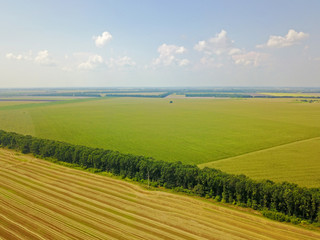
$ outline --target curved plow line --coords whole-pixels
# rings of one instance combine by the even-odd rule
[[[206,222],[211,219],[209,218],[205,220],[207,221],[202,221],[202,223],[196,228],[204,228],[206,224],[208,226],[205,230],[206,232],[210,232],[210,228],[212,232],[214,228],[209,224]],[[183,213],[180,214],[174,213],[170,215],[178,216],[183,219],[186,217],[186,213],[185,208],[183,212]],[[197,215],[192,215],[193,221],[194,221],[198,223],[199,221],[199,219]],[[176,224],[171,224],[169,225],[177,228],[182,227],[178,225],[177,224],[175,220],[171,222],[175,222]],[[182,230],[184,231],[188,231],[192,233],[194,233],[187,228]],[[238,231],[233,231],[233,234],[235,234],[239,231],[237,230]],[[112,205],[109,201],[107,204]],[[168,225],[168,222],[167,221],[164,223]],[[157,219],[155,218],[154,220],[156,221]],[[193,231],[196,232],[197,232],[197,230]],[[225,231],[225,227],[223,230]],[[171,211],[167,211],[170,212],[171,214]],[[167,203],[168,202],[164,203],[167,204]],[[215,228],[217,228],[216,225]],[[214,231],[215,233],[217,232],[215,231]],[[153,210],[152,208],[151,210]]]
[[[42,175],[44,175],[48,178],[51,177],[51,179],[58,180],[58,176],[63,182],[67,178],[68,183],[73,183],[79,186],[79,185],[87,188],[91,190],[95,190],[101,192],[106,192],[106,184],[101,183],[101,179],[96,179],[93,181],[85,177],[75,177],[69,173],[61,173],[60,171],[49,169],[51,168],[39,167],[38,167],[30,165],[23,169],[28,169],[28,171],[38,172],[39,168],[43,169]],[[111,181],[107,183],[108,185],[108,189],[114,189],[114,196],[119,196],[119,198],[125,199],[129,201],[135,202],[136,200],[136,194],[129,194],[124,190],[120,189],[119,187],[123,188],[123,185],[114,186],[116,182],[111,182]],[[132,192],[136,193],[137,191],[131,189]],[[16,172],[19,169],[15,169]],[[103,177],[101,178],[105,178],[107,177]]]
[[[113,179],[105,176],[101,176],[89,173],[81,170],[73,169],[56,164],[48,162],[44,160],[37,159],[37,161],[33,162],[36,165],[40,165],[44,168],[49,169],[54,171],[58,171],[62,174],[71,175],[74,179],[85,178],[83,177],[93,180],[100,180],[94,183],[96,184],[103,183],[105,183],[109,184],[111,183],[114,185],[125,188],[126,190],[121,189],[117,189],[123,192],[127,195],[129,195],[128,190],[135,193],[138,192],[148,194],[149,192],[142,190],[139,186],[132,184],[128,184],[125,182],[121,180]],[[52,166],[56,166],[53,169]],[[104,185],[102,184],[101,185],[104,187]]]
[[[88,175],[87,173],[86,175]],[[167,195],[169,195],[168,193]],[[301,239],[300,237],[299,239]],[[159,194],[158,193],[158,195],[159,195]]]
[[[100,182],[94,182],[86,180],[86,178],[78,178],[76,181],[70,180],[70,175],[62,174],[59,172],[52,172],[52,170],[48,169],[44,169],[46,173],[37,173],[36,177],[40,176],[44,176],[45,178],[49,180],[50,179],[55,181],[55,183],[59,183],[64,184],[65,181],[68,181],[68,185],[70,186],[77,187],[78,190],[80,185],[82,188],[85,192],[85,193],[90,192],[94,194],[97,194],[97,192],[105,194],[108,198],[111,194],[113,199],[119,201],[124,200],[132,202],[136,204],[139,204],[137,201],[137,195],[133,195],[132,197],[127,197],[127,196],[123,191],[119,191],[119,187],[112,186],[114,185],[110,183],[108,183],[108,190],[106,190],[106,185],[103,185],[103,187],[93,187],[90,185],[102,185],[98,183]],[[144,202],[140,204],[143,207],[149,206],[153,209],[155,205]],[[36,173],[36,169],[35,171],[33,167],[29,168],[27,167],[24,169],[28,169],[29,172],[33,172]],[[160,206],[159,210],[163,211],[167,211],[167,208],[164,206]],[[154,193],[150,192],[149,196],[155,196]],[[33,174],[33,179],[35,179],[34,175]],[[41,180],[36,179],[39,181]],[[91,196],[93,195],[88,195]]]
[[[92,220],[91,223],[90,227],[95,229],[100,232],[98,233],[94,233],[91,231],[90,230],[91,237],[96,237],[100,234],[106,234],[106,228],[98,227],[97,226],[97,225],[92,224]],[[118,233],[117,237],[116,235],[109,232],[107,233],[108,235],[101,236],[98,238],[103,239],[110,239],[110,235],[111,236],[115,236],[115,240],[116,239],[128,239],[123,237],[125,236],[121,236],[124,235],[123,231],[119,231],[120,235]],[[89,225],[88,222],[86,222],[82,219],[79,218],[75,220],[76,222],[84,224],[85,226]],[[52,211],[57,212],[64,216],[66,216],[66,213],[62,211],[57,211],[57,209],[56,209]],[[110,225],[109,223],[105,222],[104,223],[104,227]],[[110,227],[112,229],[116,228],[115,225],[111,225]],[[127,235],[135,235],[131,233],[130,233]],[[48,204],[47,206],[44,206],[49,209]],[[69,217],[66,218],[70,218],[70,214],[69,213]],[[31,202],[35,202],[35,200],[34,200]],[[108,221],[108,219],[107,219],[104,221]],[[128,238],[131,239],[132,239],[132,237]],[[43,199],[42,197],[41,199]]]
[[[4,209],[0,210],[8,217],[9,216],[16,222],[25,227],[29,229],[37,229],[37,232],[46,232],[40,236],[45,239],[57,239],[59,235],[61,239],[61,231],[60,233],[51,229],[48,229],[48,226],[44,225],[44,223],[38,221],[34,221],[35,217],[29,214],[23,213],[21,215],[21,210],[11,206],[9,204],[1,202],[3,206],[7,206],[6,207],[5,211]]]
[[[78,221],[63,215],[63,211],[59,211],[58,209],[51,208],[45,205],[46,204],[37,203],[37,202],[34,197],[30,200],[23,194],[17,192],[15,196],[11,198],[14,202],[18,196],[19,197],[23,199],[23,204],[20,200],[20,204],[22,204],[27,208],[31,208],[38,212],[42,213],[43,214],[48,216],[46,217],[52,218],[59,222],[63,225],[67,225],[71,228],[76,230],[76,233],[81,232],[91,238],[106,239],[123,239],[122,237],[118,236],[115,238],[113,238],[111,233],[108,234],[110,235],[100,235],[103,233],[92,230],[89,231],[87,226],[82,224],[82,220]],[[35,203],[36,203],[37,206],[30,206]]]
[[[238,231],[241,229],[243,229],[240,225],[239,229],[238,229],[234,231],[232,231],[234,235],[239,235]],[[227,228],[230,228],[230,226],[229,227],[225,224],[222,223],[222,224],[221,223],[219,224],[217,225],[221,225],[227,226]],[[234,222],[233,225],[234,227],[234,225],[238,225],[237,222]],[[226,231],[226,229],[225,227],[220,230]],[[200,221],[195,217],[194,217],[197,222]],[[247,223],[243,226],[248,227],[248,224]],[[260,228],[258,232],[261,232],[262,229]],[[261,239],[261,235],[259,235],[260,240]],[[210,233],[210,231],[208,228],[207,231],[209,230]],[[251,231],[251,235],[253,234]],[[217,226],[214,227],[217,228]],[[221,221],[224,222],[226,221]],[[212,228],[211,225],[210,227]],[[217,224],[216,222],[215,224]],[[228,229],[230,230],[232,229]]]
[[[258,230],[257,232],[261,233],[262,232],[266,232],[267,234],[267,231],[270,235],[270,232],[263,229],[262,230],[260,226],[259,232]],[[247,221],[242,219],[242,221],[246,221],[244,225],[247,229],[248,225]],[[238,225],[239,225],[239,224],[238,220],[237,222],[235,222],[232,224],[233,226]],[[239,226],[240,229],[243,227]],[[225,222],[224,220],[223,222]],[[217,224],[216,222],[215,224]],[[197,220],[198,222],[198,219]],[[261,239],[261,236],[260,237]]]
[[[37,211],[37,216],[33,213],[35,212],[33,207],[22,207],[26,205],[16,199],[16,198],[4,193],[3,195],[12,200],[10,203],[6,202],[2,202],[2,206],[6,206],[6,210],[1,209],[3,212],[7,211],[7,214],[11,214],[16,221],[20,218],[24,225],[31,225],[30,228],[41,228],[43,232],[47,233],[48,232],[52,233],[55,237],[44,236],[47,240],[48,238],[52,239],[62,239],[61,233],[64,232],[64,238],[73,239],[77,239],[80,237],[68,232],[65,226],[60,224],[52,224],[52,222],[48,222],[48,217],[40,213],[40,217]],[[12,205],[17,201],[18,206]]]
[[[18,237],[15,232],[11,231],[11,230],[4,227],[0,225],[0,236],[0,240],[11,239],[9,240],[21,239],[23,238]],[[3,237],[1,237],[2,234]]]
[[[61,225],[65,228],[61,229],[60,228],[59,234],[58,236],[49,238],[50,237],[45,237],[45,239],[81,239],[87,239],[87,237],[82,236],[84,235],[79,235],[80,232],[77,232],[78,235],[70,234],[72,233],[67,233],[66,227],[63,225]],[[45,226],[46,222],[44,220],[40,219],[40,221],[37,221],[37,225],[42,223],[42,225],[44,224]],[[110,236],[108,236],[107,239],[124,239],[122,238],[114,238]],[[23,216],[28,219],[28,215],[31,215],[29,214],[22,213]],[[12,207],[11,205],[11,208],[14,208],[14,211],[19,211],[21,209],[17,210],[17,208],[16,207]],[[47,225],[48,228],[48,225],[52,226],[53,224],[52,225],[51,223]],[[34,216],[31,216],[31,218],[34,218]],[[48,229],[46,228],[44,229],[48,231]],[[56,228],[58,227],[53,226]],[[43,217],[46,218],[46,217],[47,216]],[[55,222],[54,224],[56,224]],[[104,237],[103,239],[105,239]],[[140,237],[139,239],[141,239]]]
[[[78,204],[67,199],[61,194],[64,201],[60,203],[57,202],[62,200],[52,197],[53,194],[48,192],[46,193],[41,193],[45,190],[43,190],[36,194],[28,193],[28,196],[32,197],[33,194],[34,201],[38,201],[43,200],[41,204],[47,204],[47,209],[49,206],[54,207],[59,207],[59,209],[63,209],[67,212],[63,215],[66,215],[70,211],[69,218],[76,218],[76,216],[83,216],[87,221],[77,218],[76,221],[81,222],[86,225],[90,225],[90,227],[102,232],[103,232],[104,228],[100,224],[106,224],[105,219],[101,220],[101,217],[97,217],[97,210],[94,217],[92,214],[87,213],[88,209],[85,211],[82,209],[87,207]],[[158,235],[166,234],[162,237],[174,239],[180,238],[176,235],[179,233],[175,232],[174,231],[175,237],[171,237],[168,233],[164,232],[160,233],[156,227],[152,233]],[[122,235],[126,228],[133,224],[126,222],[124,222],[125,228],[121,229],[117,228]],[[16,189],[20,189],[20,193],[25,188],[19,187],[14,188]],[[141,230],[145,231],[150,232],[150,230],[144,228]],[[115,224],[111,227],[115,229],[115,226],[120,224]],[[137,225],[133,225],[134,228],[140,228]],[[184,239],[188,239],[190,237],[183,236]],[[9,179],[13,176],[7,176],[7,179]],[[69,202],[67,207],[66,202]],[[75,207],[76,204],[80,207]],[[37,187],[31,187],[29,184],[29,187],[33,188]],[[93,213],[92,209],[90,213]],[[166,231],[170,231],[167,228]],[[129,235],[132,232],[128,232]],[[148,222],[145,223],[150,225]],[[72,216],[72,212],[74,216]],[[109,218],[112,216],[108,216]],[[110,221],[110,219],[107,220]]]
[[[149,225],[152,224],[148,221],[144,221],[144,219],[137,219],[137,216],[135,220],[136,221],[143,221],[142,223],[145,225]],[[74,191],[72,189],[64,192],[60,192],[63,196],[70,195],[70,191]],[[55,193],[60,191],[59,190],[59,188],[52,189]],[[164,230],[166,233],[171,231],[168,227],[165,229]],[[174,229],[174,230],[173,234],[177,235],[178,234],[177,229]],[[183,238],[187,238],[186,233],[183,231],[182,233],[184,234]],[[88,201],[84,202],[90,205],[93,205],[92,201],[88,203]],[[118,211],[117,207],[116,209],[111,211],[114,213],[116,212],[114,211]],[[66,187],[65,182],[63,182],[64,189]],[[158,229],[160,224],[157,222],[157,226],[156,226]],[[48,189],[52,187],[50,187],[45,186],[47,190]],[[91,200],[92,200],[93,197],[92,197],[88,199]],[[72,196],[70,197],[74,199],[74,196]],[[30,169],[28,172],[32,172]],[[37,174],[33,174],[32,176],[34,176]],[[106,204],[108,204],[110,205],[108,201]],[[134,211],[134,215],[136,213],[136,211]],[[39,185],[39,183],[35,183],[38,185]],[[119,215],[119,213],[115,213],[118,215]],[[158,219],[155,219],[156,222]],[[84,191],[88,191],[87,189]],[[76,203],[72,203],[73,205]],[[25,174],[22,175],[26,176]],[[82,201],[83,203],[83,200],[79,200]],[[96,200],[99,201],[99,200],[100,199]],[[98,207],[102,208],[99,206],[98,206]],[[128,216],[125,217],[128,218]],[[95,194],[97,193],[92,193]],[[125,213],[127,213],[126,211]],[[134,217],[136,216],[132,216]],[[68,182],[68,179],[67,180]],[[61,191],[61,188],[60,189]]]
[[[123,180],[112,179],[105,176],[96,175],[91,173],[76,169],[74,169],[57,164],[40,159],[34,158],[36,159],[32,163],[43,166],[50,169],[54,170],[58,170],[69,175],[80,177],[88,177],[91,179],[97,179],[97,178],[101,181],[107,183],[112,182],[120,186],[124,186],[126,188],[131,191],[138,192],[145,192],[145,191],[141,189],[141,187],[132,184],[128,184],[122,181]]]
[[[191,215],[186,213],[186,207],[179,213],[178,214],[176,210],[173,206],[173,208],[169,208],[171,209],[165,212],[171,213],[172,216],[176,216],[176,218],[184,218],[187,216],[194,219],[192,220],[202,225],[197,227],[204,228],[205,228],[204,231],[208,232],[212,231],[213,227],[212,225],[208,223],[208,221],[212,221],[209,217],[205,219],[202,218],[200,221],[200,218],[196,215]],[[243,228],[239,227],[240,228],[234,231],[229,230],[235,235],[242,235],[237,232],[241,229]],[[165,224],[166,224],[177,228],[182,227],[176,224],[169,224],[166,222]],[[221,221],[218,225],[227,226],[229,225],[222,223],[229,220],[225,219],[224,220],[226,221]],[[107,204],[114,206],[118,209],[119,207],[108,202]],[[214,223],[215,227],[213,228],[217,229],[219,227],[217,227],[217,223]],[[225,227],[219,229],[225,231],[227,231]],[[124,202],[122,203],[128,205],[128,203]],[[167,205],[168,205],[168,202],[163,203]],[[148,211],[153,210],[155,209],[148,209]],[[105,196],[110,199],[110,196]],[[151,219],[154,220],[158,220],[155,218]],[[90,191],[88,188],[86,191]],[[94,199],[98,201],[100,200],[98,199]],[[189,232],[193,233],[195,232],[190,231]],[[247,223],[244,225],[247,226]],[[188,231],[189,229],[184,230]],[[143,208],[143,204],[141,204],[142,206]],[[242,220],[245,221],[247,220]]]
[[[13,225],[17,226],[17,227],[22,229],[29,233],[32,237],[31,239],[41,239],[46,240],[46,239],[29,229],[18,223],[8,218],[2,214],[0,212],[0,218],[1,216],[3,220],[4,219],[8,222],[9,222]],[[27,236],[22,236],[25,237]]]
[[[240,229],[243,229],[243,226],[247,227],[248,225],[248,218],[238,217],[237,221],[234,221],[232,225],[234,227],[239,225],[239,230]],[[258,225],[259,229],[254,227],[255,226],[251,226],[251,228],[256,229],[259,233],[263,232],[271,234],[268,230],[261,229],[260,225],[259,227]],[[206,225],[210,227],[212,227],[211,225],[207,224],[207,221],[210,220],[209,217],[208,218],[202,221],[201,222],[201,226]],[[186,217],[186,209],[183,209],[185,210],[178,215],[183,215],[181,216]],[[228,219],[219,217],[220,218],[222,223],[224,222],[228,222]],[[198,222],[201,220],[199,218],[195,218],[195,216],[191,216]],[[235,219],[235,215],[233,214],[229,214],[231,218]],[[239,222],[243,222],[244,223],[242,227],[239,223]],[[253,224],[255,224],[257,222],[253,220],[252,223]],[[88,188],[86,191],[90,191]],[[188,201],[189,203],[190,205],[190,201]],[[177,215],[179,214],[174,214]],[[215,225],[217,224],[216,222]],[[219,224],[222,225],[224,224]],[[170,203],[172,203],[171,201]]]
[[[138,204],[137,195],[137,191],[134,192],[136,193],[132,198],[128,198],[126,192],[123,194],[118,194],[119,192],[123,192],[119,187],[115,187],[114,184],[121,180],[117,180],[111,179],[113,180],[108,181],[108,190],[106,190],[106,186],[99,183],[103,180],[108,177],[99,176],[94,182],[86,180],[93,174],[87,173],[85,177],[77,178],[76,177],[76,181],[73,181],[74,178],[72,174],[72,180],[70,180],[70,174],[66,174],[56,171],[44,167],[41,175],[55,180],[59,177],[59,182],[66,181],[70,184],[71,183],[78,187],[79,185],[85,188],[85,191],[91,191],[95,190],[101,193],[105,193],[105,194],[120,198],[117,200],[124,199]],[[167,194],[163,192],[159,193],[160,192],[151,192],[144,190],[140,190],[138,193],[142,192],[143,198],[147,198],[148,196],[153,197],[161,196],[163,198],[166,196],[172,200],[172,194]],[[164,211],[170,211],[173,209],[179,208],[185,212],[185,207],[178,203],[174,208],[168,209],[166,205],[167,201],[163,200],[164,206],[160,206],[159,210]],[[141,206],[149,206],[154,208],[154,204],[149,204],[144,201],[141,204]],[[181,198],[180,201],[184,199],[186,204],[190,204],[190,199],[185,198]],[[32,171],[32,170],[37,171],[38,167],[36,170],[30,165],[31,169],[27,167],[28,171]],[[101,188],[97,187],[91,187],[92,184],[101,186]],[[133,185],[129,183],[122,183],[122,187],[124,184],[129,185]],[[159,198],[154,201],[159,201]],[[110,191],[111,188],[114,191]],[[83,184],[83,182],[86,183],[88,184]],[[153,201],[151,198],[149,200]],[[37,176],[39,175],[37,172]]]
[[[3,162],[4,162],[10,166],[6,166],[0,167],[0,169],[6,169],[19,166],[22,165],[23,165],[33,162],[32,160],[21,161],[17,160],[15,159],[17,158],[11,158],[10,160],[4,159],[1,157],[0,156],[0,161]],[[12,163],[13,162],[15,163]]]
[[[130,221],[128,221],[128,216],[122,214],[122,218],[123,216],[125,217],[124,222],[121,218],[120,220],[114,217],[115,216],[109,213],[108,216],[110,222],[110,218],[114,219],[118,222],[122,223],[126,226],[125,229],[129,228],[127,227],[129,226],[133,226],[135,230],[136,229],[142,228],[145,234],[151,230],[147,229],[145,225],[150,225],[150,223],[146,221],[143,221],[143,225],[139,224],[140,220],[136,218],[134,218],[135,225],[131,223],[132,217],[129,217]],[[85,201],[85,204],[90,204],[91,209],[85,206],[87,205],[80,205],[76,202],[74,202],[74,197],[71,195],[70,199],[64,198],[64,206],[66,202],[68,202],[73,206],[72,210],[77,206],[79,206],[83,213],[83,208],[92,213],[94,212],[97,215],[101,215],[105,218],[105,214],[101,214],[101,212],[91,208],[92,202]],[[154,234],[161,235],[161,234],[158,229],[161,227],[157,226],[157,228],[152,228],[152,234]],[[167,238],[169,237],[168,232],[171,232],[168,228],[164,230]],[[111,213],[118,215],[119,215],[116,208],[116,210],[111,211]],[[175,236],[175,240],[178,236],[176,235],[179,234],[175,230],[173,233]],[[64,197],[67,195],[70,195],[67,191],[64,195],[62,192],[61,196]],[[183,237],[185,239],[189,238],[185,234]],[[58,191],[54,190],[55,194]],[[47,194],[52,195],[51,193],[47,193]],[[99,221],[96,218],[95,221]],[[73,200],[71,201],[71,203],[69,199]]]
[[[248,220],[252,221],[252,225],[253,225],[257,224],[257,220],[259,219],[258,223],[262,223],[269,220],[267,220],[262,218],[253,219],[249,214],[241,214],[236,211],[229,211],[230,213],[229,212],[230,217],[235,218],[235,214],[239,216],[236,223],[239,223],[239,221],[243,222],[246,225],[248,225]],[[291,227],[282,227],[278,226],[274,224],[277,229],[281,232],[283,233],[292,234],[292,232],[296,232],[294,233],[299,234],[297,230],[299,228]],[[181,203],[182,198],[183,199],[187,199],[186,203],[187,207],[190,203],[190,199],[188,198],[182,197],[179,199],[179,203]],[[260,234],[262,232],[268,232],[269,234],[273,232],[272,231],[266,230],[265,231],[265,228],[259,230]],[[221,211],[222,207],[216,207],[215,205],[211,204],[210,205],[211,207],[215,206],[216,209],[220,209],[218,210]],[[84,172],[82,175],[90,176],[94,174],[86,173]],[[102,179],[100,178],[105,178],[107,177],[98,176],[96,177]],[[166,194],[166,193],[161,192],[161,195]],[[167,195],[172,197],[172,195],[171,194],[167,194]],[[164,206],[168,205],[164,202]],[[224,212],[227,208],[223,208]],[[303,235],[301,235],[301,240],[303,237]],[[177,205],[177,206],[181,206],[182,204]],[[154,192],[152,192],[152,195],[154,195]],[[155,207],[155,204],[151,206]],[[291,229],[289,233],[289,230],[286,229]],[[120,181],[118,180],[113,180],[116,181]],[[159,199],[156,200],[159,202]],[[150,201],[148,200],[148,202],[152,202]],[[172,203],[172,201],[169,202]],[[185,212],[186,211],[182,212],[185,213]],[[111,182],[113,181],[108,181]],[[173,199],[168,199],[171,200]]]

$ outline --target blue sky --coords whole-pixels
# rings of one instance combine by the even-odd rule
[[[1,1],[0,18],[0,88],[15,87],[71,87],[154,86],[283,86],[320,87],[320,27],[320,1],[311,0],[305,1],[213,1],[193,1],[189,0],[163,1],[142,0],[132,1],[13,1]]]

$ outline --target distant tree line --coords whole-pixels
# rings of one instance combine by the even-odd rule
[[[30,96],[50,96],[69,97],[101,97],[101,94],[106,94],[107,97],[135,97],[154,98],[163,98],[173,93],[169,92],[167,92],[160,94],[153,94],[155,95],[147,94],[131,94],[133,93],[117,94],[118,93],[124,93],[120,91],[118,92],[105,92],[107,93],[99,92],[72,92],[52,93],[43,93],[33,94]]]
[[[169,92],[165,92],[167,93],[157,94],[159,95],[153,94],[155,95],[147,94],[121,94],[107,93],[106,97],[135,97],[152,98],[163,98],[173,93]]]
[[[254,96],[246,94],[229,93],[189,93],[184,95],[187,97],[219,97],[236,98],[251,98]]]
[[[144,181],[149,178],[153,186],[161,186],[195,194],[202,197],[211,198],[224,202],[260,210],[266,216],[281,221],[289,221],[296,223],[302,220],[306,220],[310,222],[320,222],[320,188],[304,188],[294,184],[285,182],[281,183],[275,183],[269,180],[259,181],[253,180],[243,175],[238,175],[228,174],[216,169],[208,168],[200,169],[195,165],[187,165],[180,162],[168,162],[155,160],[149,157],[126,154],[115,151],[70,144],[63,142],[43,139],[0,130],[0,146],[21,151],[23,153],[32,153],[36,156],[44,158],[53,158],[63,162],[80,165],[85,168],[93,168],[103,171],[107,171],[120,176],[130,178],[139,181]]]
[[[316,96],[283,96],[265,95],[253,95],[237,93],[186,93],[185,96],[188,97],[213,97],[232,98],[301,98],[306,99],[304,98],[311,99],[319,99],[320,97]]]
[[[64,92],[60,93],[45,93],[31,94],[30,96],[51,96],[68,97],[101,97],[101,95],[97,93],[85,92]]]

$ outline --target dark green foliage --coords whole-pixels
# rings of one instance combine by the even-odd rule
[[[301,219],[294,216],[290,216],[286,215],[283,213],[274,211],[266,210],[262,210],[263,217],[264,216],[268,218],[282,222],[290,222],[294,224],[298,224],[298,223],[302,222]]]
[[[53,158],[71,165],[73,164],[85,168],[95,169],[95,171],[107,171],[125,178],[129,178],[141,181],[147,181],[149,176],[152,186],[162,186],[184,192],[191,193],[208,198],[213,198],[220,201],[261,210],[264,215],[275,220],[297,223],[304,219],[313,222],[320,222],[320,193],[319,188],[315,189],[302,188],[294,184],[285,182],[281,183],[275,183],[269,180],[259,181],[255,181],[243,175],[236,175],[228,174],[216,169],[208,168],[200,169],[195,165],[186,165],[179,162],[171,162],[157,161],[153,159],[142,156],[137,156],[129,154],[124,154],[114,151],[69,144],[64,142],[41,139],[27,135],[27,136],[15,133],[11,133],[0,130],[0,145],[26,153],[32,153],[37,156],[44,157]]]
[[[254,96],[246,94],[230,93],[189,93],[184,95],[187,97],[219,97],[236,98],[251,98]]]
[[[31,94],[31,96],[52,96],[69,97],[100,97],[102,96],[98,93],[84,92],[56,92],[52,93],[43,93]]]
[[[125,94],[121,94],[107,93],[106,97],[136,97],[140,98],[138,97],[147,98],[162,98],[166,97],[171,94],[173,93],[171,92],[165,92],[167,93],[163,93],[158,95],[154,94],[156,95],[142,94],[129,94],[131,93]]]

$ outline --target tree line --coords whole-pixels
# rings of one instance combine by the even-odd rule
[[[106,96],[109,97],[134,97],[151,98],[162,98],[166,97],[171,94],[173,93],[169,92],[165,92],[167,93],[157,94],[159,95],[153,94],[155,95],[148,94],[150,95],[146,94],[121,94],[107,93]]]
[[[230,93],[188,93],[184,95],[187,97],[214,97],[231,98],[251,98],[254,96],[246,94]]]
[[[125,154],[115,151],[70,144],[64,142],[37,138],[29,135],[23,135],[11,132],[0,130],[0,146],[21,151],[23,153],[30,153],[42,158],[53,158],[63,162],[80,165],[85,168],[92,168],[102,171],[106,171],[125,178],[129,178],[138,181],[142,181],[149,180],[153,186],[161,186],[195,194],[202,197],[213,198],[218,201],[234,204],[259,210],[266,216],[281,221],[289,221],[296,223],[302,220],[320,223],[320,189],[300,187],[296,184],[284,182],[279,184],[269,180],[258,181],[250,179],[244,175],[238,175],[228,174],[216,169],[210,168],[201,169],[194,165],[183,164],[180,162],[169,162],[161,161],[148,157],[129,154]]]
[[[282,96],[264,95],[253,95],[237,93],[186,93],[185,96],[188,97],[212,97],[231,98],[293,98],[312,99],[319,99],[320,97],[316,96],[292,96],[286,95]]]

